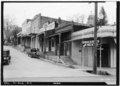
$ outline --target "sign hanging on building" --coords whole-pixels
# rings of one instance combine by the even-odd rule
[[[46,31],[50,30],[55,29],[56,25],[56,24],[57,23],[53,22],[49,24],[47,21],[44,25],[43,23],[43,27],[45,30]],[[43,31],[44,31],[44,30],[43,29]]]
[[[50,30],[55,29],[55,22],[50,23],[47,27],[46,30]]]
[[[45,31],[45,28],[41,28],[39,31],[39,33],[41,33]]]
[[[82,44],[85,46],[94,46],[94,40],[89,40],[91,41],[82,41]],[[97,45],[99,42],[99,40],[97,40]]]
[[[47,21],[46,23],[43,24],[43,28],[45,28],[45,30],[48,26],[49,25]]]

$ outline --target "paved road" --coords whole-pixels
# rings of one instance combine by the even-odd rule
[[[4,46],[4,49],[10,49],[10,53],[12,58],[11,61],[10,65],[6,66],[4,66],[4,80],[7,81],[43,81],[41,82],[45,81],[49,81],[54,82],[52,81],[68,82],[72,82],[70,81],[77,82],[103,82],[105,81],[110,84],[114,84],[116,83],[115,76],[106,76],[108,77],[104,76],[96,75],[87,73],[82,70],[78,69],[73,69],[62,66],[55,65],[41,60],[40,59],[36,59],[28,57],[28,55],[13,48],[8,46]]]

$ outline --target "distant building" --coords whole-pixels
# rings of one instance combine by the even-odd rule
[[[31,28],[30,30],[31,26],[31,19],[27,19],[23,22],[22,27],[22,31],[17,34],[17,45],[20,45],[18,46],[23,47],[27,49],[29,48],[30,49],[31,42],[31,38],[29,34],[31,31],[30,32]]]
[[[94,26],[94,15],[90,14],[92,15],[89,15],[88,19],[87,24],[91,26]]]
[[[28,24],[32,21],[29,19],[27,19],[23,22],[22,27],[22,33],[29,33],[29,28],[31,25],[32,24]]]

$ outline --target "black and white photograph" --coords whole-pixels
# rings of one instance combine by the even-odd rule
[[[60,1],[2,1],[2,8],[1,12],[2,16],[1,37],[1,47],[2,51],[1,64],[1,71],[2,69],[1,76],[1,84],[8,85],[12,84],[15,85],[20,85],[24,84],[28,85],[41,84],[48,84],[46,85],[52,84],[57,85],[66,84],[81,84],[110,85],[116,85],[117,83],[117,67],[117,58],[119,58],[117,55],[117,20],[117,1],[102,1],[98,2],[96,1]]]

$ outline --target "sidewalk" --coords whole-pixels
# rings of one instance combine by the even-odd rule
[[[49,62],[56,65],[63,66],[74,69],[86,71],[89,70],[93,70],[93,68],[91,67],[82,66],[76,65],[70,65],[72,66],[60,63],[57,63],[53,61],[42,58],[39,59],[47,62]],[[97,70],[100,71],[105,71],[114,76],[116,76],[116,68],[99,68],[98,66]]]

